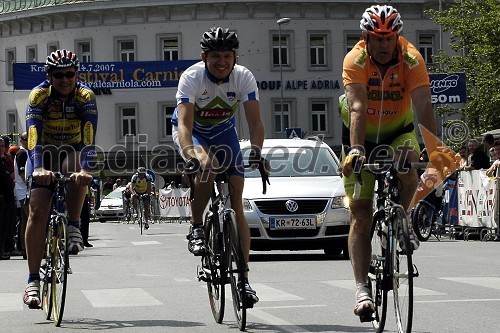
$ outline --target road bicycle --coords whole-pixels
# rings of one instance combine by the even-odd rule
[[[416,235],[420,241],[427,241],[433,233],[437,240],[439,240],[440,229],[442,223],[438,223],[439,217],[442,220],[444,201],[444,193],[438,198],[435,193],[431,193],[424,199],[419,201],[413,209],[411,214],[412,224]]]
[[[406,212],[400,203],[400,193],[398,173],[405,172],[409,169],[421,169],[426,167],[427,163],[405,163],[401,167],[395,162],[391,160],[370,164],[364,164],[362,169],[372,172],[376,178],[376,204],[371,231],[371,258],[368,276],[375,308],[373,315],[368,318],[359,318],[363,321],[371,321],[376,332],[383,332],[385,325],[389,297],[388,292],[392,290],[392,295],[398,333],[404,333],[411,332],[413,316],[413,279],[419,275],[418,271],[412,260],[412,253]],[[359,190],[360,180],[358,172],[356,186]]]
[[[218,173],[212,193],[211,200],[204,224],[205,235],[204,244],[205,248],[201,260],[201,266],[197,267],[198,280],[206,282],[208,291],[209,300],[213,316],[217,323],[222,323],[225,309],[225,285],[230,284],[234,311],[240,331],[245,331],[247,310],[253,307],[253,301],[250,296],[245,294],[245,289],[243,283],[248,267],[244,259],[235,213],[230,204],[230,195],[231,191],[229,182],[227,181],[228,171],[238,167],[223,167],[219,169],[211,169],[212,172]],[[259,169],[263,182],[263,194],[266,194],[266,183],[270,184],[264,168],[264,162],[260,162]],[[190,171],[186,172],[190,176],[191,190],[190,197],[194,199],[194,174]],[[240,167],[245,168],[251,167],[246,165]]]
[[[67,191],[66,184],[74,180],[64,176],[60,173],[56,172],[54,181],[55,189],[53,193],[52,206],[46,235],[45,258],[40,270],[42,281],[42,308],[45,312],[47,321],[53,319],[55,326],[59,327],[62,320],[65,306],[67,285],[67,276],[72,273],[69,263],[69,259],[67,229],[68,218],[65,201]]]
[[[146,227],[146,223],[144,209],[145,208],[144,203],[144,195],[138,193],[137,198],[137,220],[139,224],[140,228],[140,232],[142,236],[144,228],[148,229],[148,227]]]

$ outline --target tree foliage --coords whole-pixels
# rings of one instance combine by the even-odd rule
[[[489,130],[500,128],[500,0],[457,0],[452,4],[445,4],[446,8],[441,11],[432,9],[426,11],[433,21],[440,25],[444,31],[448,31],[451,35],[450,46],[455,53],[450,55],[441,50],[439,54],[434,57],[435,62],[442,65],[442,71],[450,72],[465,72],[467,79],[467,103],[465,107],[459,110],[467,123],[473,136]],[[441,112],[447,112],[444,108]]]

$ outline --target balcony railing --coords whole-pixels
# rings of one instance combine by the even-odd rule
[[[0,14],[15,12],[32,9],[51,6],[68,4],[79,3],[83,3],[99,1],[100,0],[4,0],[0,2]]]

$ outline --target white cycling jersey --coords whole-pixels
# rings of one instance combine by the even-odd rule
[[[206,69],[204,62],[198,62],[187,69],[182,75],[179,81],[177,95],[176,93],[177,104],[188,103],[194,104],[195,108],[193,131],[196,132],[209,139],[214,138],[235,127],[235,113],[240,102],[259,99],[257,84],[254,76],[246,67],[236,64],[233,70],[227,79],[223,83],[217,84]],[[172,119],[172,125],[177,126],[178,116],[176,107]]]

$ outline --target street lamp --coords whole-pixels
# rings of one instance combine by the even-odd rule
[[[290,23],[291,19],[289,18],[282,18],[278,20],[277,19],[277,23],[279,28],[279,54],[280,76],[280,92],[281,96],[280,105],[280,124],[282,132],[283,133],[285,132],[284,125],[284,120],[283,89],[283,79],[282,58],[282,52],[281,47],[282,49],[281,36],[281,25]]]

